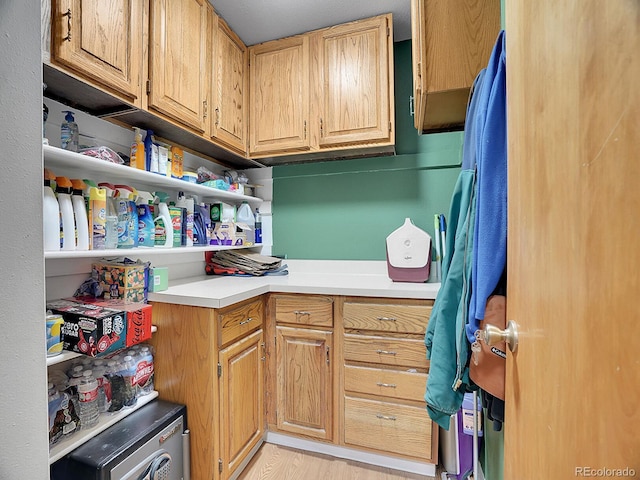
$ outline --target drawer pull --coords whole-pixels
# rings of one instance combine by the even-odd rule
[[[253,321],[255,319],[251,317],[250,317],[248,318],[247,319],[240,322],[239,321],[239,325],[244,325]]]
[[[379,349],[375,351],[377,352],[375,353],[389,355],[393,355],[393,356],[397,355],[397,352],[391,351],[381,350]]]
[[[390,384],[378,382],[375,384],[379,387],[395,388],[397,387],[396,384]]]
[[[380,414],[376,414],[376,417],[379,419],[387,420],[396,421],[396,417],[394,416],[387,416]]]
[[[310,312],[306,311],[301,311],[295,310],[294,312],[296,316],[301,315],[310,315]]]
[[[377,317],[377,320],[382,321],[387,321],[396,322],[397,320],[396,318],[392,317]]]

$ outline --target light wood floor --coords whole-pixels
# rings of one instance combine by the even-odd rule
[[[435,480],[436,477],[423,476],[332,457],[325,455],[279,446],[265,442],[237,480],[390,480]]]

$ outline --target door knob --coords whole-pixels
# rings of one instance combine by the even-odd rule
[[[484,335],[484,340],[487,345],[495,345],[503,341],[508,345],[510,351],[514,354],[517,350],[518,342],[518,325],[512,320],[507,322],[507,327],[504,331],[490,324],[485,325],[483,333]]]

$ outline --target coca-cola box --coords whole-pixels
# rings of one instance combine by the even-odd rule
[[[144,303],[127,303],[118,299],[112,299],[108,300],[87,296],[82,296],[68,299],[67,300],[101,306],[120,311],[124,311],[126,315],[126,335],[125,346],[128,347],[142,342],[151,338],[152,334],[152,305]]]
[[[119,349],[126,347],[126,328],[127,324],[125,311],[87,303],[78,303],[67,300],[60,300],[47,303],[47,309],[62,315],[64,322],[62,329],[63,349],[95,357],[104,356]]]

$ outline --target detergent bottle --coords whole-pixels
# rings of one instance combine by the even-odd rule
[[[66,177],[56,177],[56,191],[59,207],[60,217],[60,246],[61,250],[76,250],[75,223],[73,208],[71,197],[72,185],[70,180]]]
[[[186,246],[189,247],[194,245],[194,199],[190,197],[189,198],[185,196],[184,192],[180,191],[178,194],[176,205],[178,207],[184,208],[186,211]]]
[[[55,251],[60,250],[60,217],[58,201],[51,186],[51,181],[56,179],[50,170],[44,168],[43,202],[44,208],[43,212],[44,230],[44,251]]]
[[[137,209],[135,202],[137,195],[132,187],[125,185],[115,185],[115,189],[117,193],[116,198],[116,202],[118,214],[118,248],[132,248],[138,246],[138,216]]]
[[[171,218],[167,204],[168,196],[165,192],[154,192],[155,197],[154,202],[157,203],[157,214],[154,220],[155,230],[155,237],[154,239],[155,247],[173,247],[173,228]]]
[[[154,247],[155,243],[155,223],[152,215],[151,208],[154,198],[149,192],[142,191],[138,191],[138,197],[136,202],[138,215],[138,246],[143,247]]]
[[[89,249],[89,232],[87,212],[83,192],[87,185],[80,179],[72,179],[72,193],[71,197],[75,220],[76,238],[76,249],[85,251]]]

